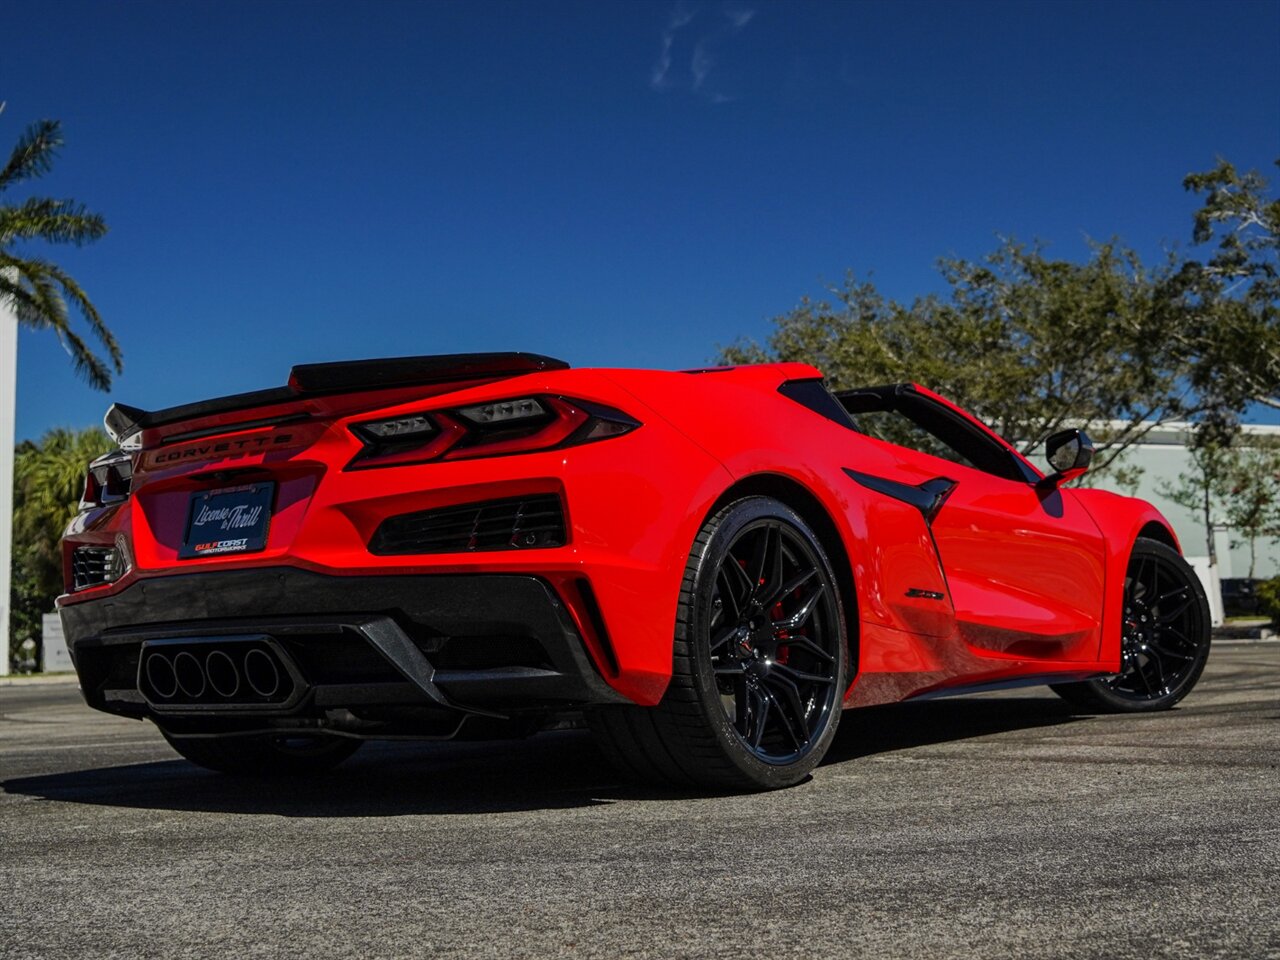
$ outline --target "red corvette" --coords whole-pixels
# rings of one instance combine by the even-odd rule
[[[694,371],[576,370],[547,357],[509,352],[295,366],[287,386],[150,412],[115,404],[105,422],[121,448],[90,465],[81,511],[64,536],[67,591],[58,604],[86,701],[102,711],[153,720],[180,754],[209,768],[240,773],[320,770],[349,756],[365,738],[515,737],[584,718],[622,769],[644,777],[729,789],[769,788],[798,782],[823,758],[843,709],[1000,686],[1044,683],[1086,710],[1141,711],[1169,708],[1195,685],[1209,653],[1208,603],[1167,522],[1149,503],[1065,484],[1086,470],[1094,448],[1079,430],[1049,438],[1047,476],[972,416],[916,384],[830,392],[812,366],[781,364]]]

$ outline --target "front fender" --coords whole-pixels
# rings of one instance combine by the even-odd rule
[[[1106,546],[1106,562],[1102,624],[1102,641],[1098,658],[1118,670],[1120,663],[1121,623],[1126,572],[1135,541],[1139,536],[1160,533],[1157,539],[1163,540],[1182,553],[1181,547],[1170,523],[1156,507],[1146,501],[1096,489],[1063,490],[1073,497],[1089,514],[1102,532]]]

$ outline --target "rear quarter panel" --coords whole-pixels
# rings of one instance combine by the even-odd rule
[[[861,651],[861,668],[877,668],[879,655],[916,662],[920,652],[906,649],[908,634],[942,636],[951,632],[950,613],[941,613],[935,600],[907,598],[907,586],[945,591],[945,582],[930,543],[927,527],[916,508],[868,492],[843,474],[846,466],[892,476],[899,467],[891,447],[867,439],[779,394],[776,388],[786,380],[820,378],[818,370],[804,364],[780,364],[694,374],[612,370],[609,375],[725,466],[731,482],[758,475],[782,476],[804,487],[830,516],[847,550],[854,581],[857,618],[901,635],[905,647],[868,646]]]

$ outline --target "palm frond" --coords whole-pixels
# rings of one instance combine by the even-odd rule
[[[74,201],[48,198],[30,198],[20,205],[0,207],[0,245],[5,245],[15,240],[41,240],[52,243],[72,243],[78,246],[99,239],[107,233],[107,226],[102,216],[88,211],[85,206]]]
[[[122,353],[113,335],[103,322],[96,308],[76,281],[62,269],[51,263],[46,263],[45,266],[49,276],[61,287],[63,295],[72,302],[88,322],[95,336],[108,352],[116,372],[122,372]]]
[[[18,256],[11,247],[27,241],[82,244],[101,238],[108,231],[104,219],[75,200],[36,197],[15,205],[0,205],[0,299],[12,307],[20,324],[31,329],[54,331],[80,375],[97,389],[108,390],[114,373],[122,372],[122,352],[97,310],[77,281],[55,264],[36,257]],[[26,128],[0,172],[0,191],[49,172],[62,142],[60,123],[44,119]],[[94,338],[105,348],[106,358],[87,345],[85,338],[72,329],[68,303],[83,316]]]
[[[0,279],[0,291],[9,295],[19,323],[33,329],[52,329],[59,338],[77,370],[95,389],[108,390],[112,381],[112,368],[117,372],[122,371],[122,357],[120,348],[93,305],[77,282],[57,266],[37,258],[18,258],[6,254],[0,256],[0,277],[6,267],[11,276]],[[71,327],[68,300],[83,314],[95,336],[109,353],[109,363],[100,358]],[[16,271],[17,281],[11,278]]]
[[[10,279],[8,272],[4,268],[6,264],[6,258],[0,253],[0,302],[9,299],[15,311],[26,309],[31,310],[39,310],[39,303],[32,293],[25,288],[20,281]]]
[[[63,144],[59,121],[41,120],[29,126],[16,144],[8,161],[0,172],[0,191],[24,180],[36,178],[51,170],[58,148]]]
[[[65,301],[60,295],[55,283],[38,269],[30,268],[28,263],[22,263],[19,269],[19,282],[29,295],[29,300],[16,302],[16,312],[19,323],[35,329],[52,329],[58,332],[69,327],[69,317]]]
[[[59,331],[59,337],[67,351],[77,372],[94,388],[104,391],[110,390],[112,382],[112,373],[105,363],[89,348],[82,338],[69,328],[64,328]]]

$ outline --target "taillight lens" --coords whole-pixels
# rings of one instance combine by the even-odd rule
[[[473,458],[539,451],[583,444],[624,434],[641,425],[637,420],[612,407],[562,397],[542,396],[519,398],[356,424],[350,428],[365,446],[348,467],[357,468]],[[413,422],[416,427],[399,426]]]
[[[115,449],[91,462],[86,473],[84,491],[81,498],[80,509],[85,510],[125,500],[130,495],[132,474],[132,455]]]

